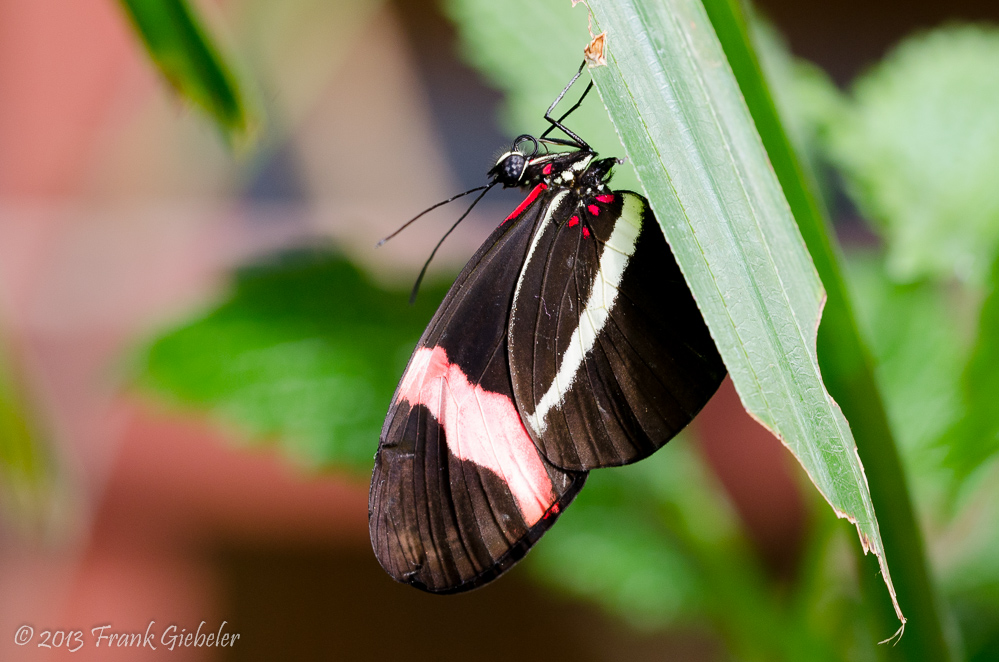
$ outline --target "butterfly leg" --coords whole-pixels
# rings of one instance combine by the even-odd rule
[[[545,113],[544,118],[552,125],[538,139],[550,143],[571,146],[586,150],[590,149],[588,144],[562,123],[572,112],[579,108],[593,86],[592,80],[590,81],[581,96],[574,105],[557,119],[553,118],[551,114],[581,75],[586,64],[585,59],[573,77],[557,97]],[[551,138],[547,138],[548,134],[557,128],[571,138],[571,141]]]

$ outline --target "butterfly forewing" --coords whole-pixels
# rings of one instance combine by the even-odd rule
[[[582,470],[630,463],[652,454],[686,425],[716,391],[726,371],[682,275],[644,198],[631,192],[606,192],[583,197],[573,195],[564,201],[557,217],[540,229],[520,275],[508,331],[511,370],[515,398],[527,426],[544,457],[563,469]]]
[[[539,189],[528,206],[499,227],[463,270],[420,340],[390,406],[376,459],[369,500],[369,527],[374,550],[382,566],[393,578],[433,592],[456,592],[480,586],[513,565],[549,527],[582,486],[586,473],[563,471],[544,459],[524,426],[513,397],[506,329],[514,292],[536,225],[550,215],[552,198]]]

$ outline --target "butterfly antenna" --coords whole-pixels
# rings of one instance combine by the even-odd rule
[[[410,305],[414,304],[421,284],[427,270],[437,251],[446,239],[452,232],[468,215],[476,205],[493,186],[497,183],[495,182],[489,184],[467,192],[484,189],[480,195],[478,195],[468,208],[441,238],[426,261],[414,285],[409,301]]]
[[[488,188],[491,185],[482,185],[453,196],[426,209],[411,219],[406,222],[398,229],[378,242],[375,247],[379,247],[397,235],[418,219],[433,210],[468,194]]]

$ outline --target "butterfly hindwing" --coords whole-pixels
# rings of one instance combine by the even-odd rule
[[[509,366],[506,326],[517,280],[535,227],[550,209],[550,197],[537,191],[528,207],[499,227],[460,274],[419,342],[391,404],[382,432],[369,497],[369,525],[373,547],[382,566],[396,579],[435,593],[466,591],[490,580],[518,561],[555,520],[584,483],[585,473],[563,471],[546,461],[527,432],[515,404]]]
[[[538,231],[519,279],[508,334],[514,393],[524,419],[545,458],[563,469],[582,470],[630,463],[650,455],[686,426],[716,390],[726,371],[667,243],[643,197],[622,191],[586,197],[568,196],[558,216]]]

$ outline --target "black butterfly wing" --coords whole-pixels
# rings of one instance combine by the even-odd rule
[[[572,208],[539,229],[520,277],[508,334],[514,393],[526,424],[547,460],[564,469],[581,470],[632,463],[651,454],[687,425],[719,387],[726,370],[683,277],[644,197],[630,192],[617,192],[575,202]]]
[[[382,431],[369,496],[369,529],[374,551],[383,568],[397,580],[431,592],[450,593],[471,589],[492,579],[520,560],[582,487],[586,473],[563,471],[544,460],[527,431],[515,406],[509,367],[506,329],[515,286],[536,224],[550,208],[551,196],[539,195],[534,202],[499,227],[464,268],[421,338],[394,397]]]

